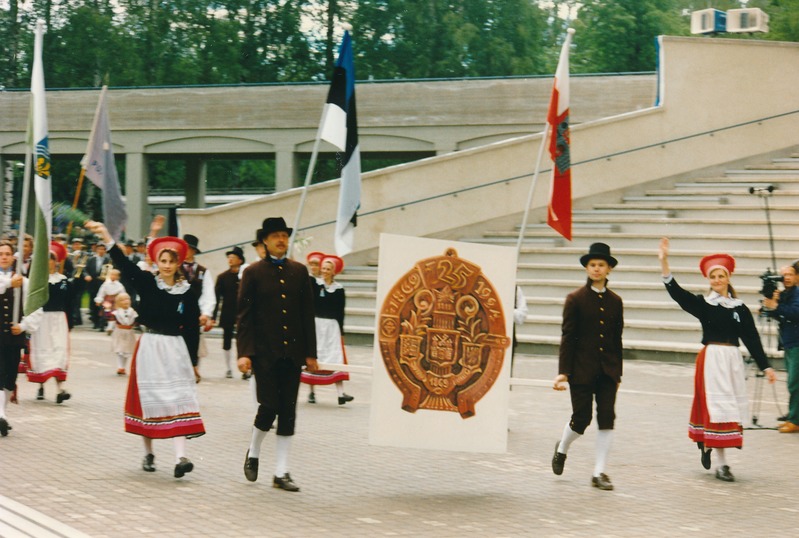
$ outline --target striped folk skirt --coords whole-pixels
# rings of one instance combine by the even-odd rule
[[[189,353],[182,337],[149,333],[145,333],[140,337],[133,356],[125,406],[125,431],[150,438],[197,437],[206,433],[199,410],[195,377]]]
[[[697,354],[695,375],[694,396],[690,417],[688,434],[691,441],[704,443],[706,448],[741,448],[743,443],[743,423],[747,418],[749,412],[745,381],[745,366],[739,349],[734,346],[707,345]]]

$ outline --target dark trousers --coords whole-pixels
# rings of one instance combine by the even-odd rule
[[[235,326],[230,326],[228,327],[223,327],[223,350],[230,350],[232,346],[232,341],[235,335]]]
[[[593,400],[596,399],[597,418],[598,428],[602,430],[613,429],[615,420],[615,403],[618,383],[613,379],[605,375],[600,375],[590,384],[583,384],[579,385],[569,384],[573,412],[569,426],[576,433],[583,434],[592,419],[592,408]]]
[[[0,389],[6,389],[12,391],[15,389],[19,365],[21,357],[22,347],[15,345],[2,345],[0,348]]]
[[[93,280],[87,284],[87,291],[89,295],[89,305],[90,319],[95,329],[104,327],[105,323],[102,305],[97,305],[94,300],[99,289],[103,282],[98,279]]]
[[[254,357],[252,363],[256,384],[256,390],[259,406],[254,423],[255,427],[263,431],[269,431],[277,417],[277,435],[290,436],[294,434],[296,418],[296,406],[300,380],[301,369],[291,358],[280,358],[270,362],[261,357]]]

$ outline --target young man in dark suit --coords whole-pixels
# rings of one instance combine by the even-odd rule
[[[250,447],[245,457],[244,474],[249,481],[257,481],[260,449],[264,437],[277,418],[276,445],[276,469],[273,479],[273,486],[287,491],[299,491],[288,471],[288,459],[296,418],[296,406],[302,367],[311,372],[317,371],[315,326],[312,288],[306,267],[302,264],[286,258],[291,232],[282,217],[265,219],[257,237],[261,237],[268,253],[263,260],[253,263],[243,273],[239,288],[237,340],[239,372],[245,373],[251,370],[254,376],[259,407],[255,418]]]
[[[105,280],[108,272],[113,266],[110,258],[106,252],[106,246],[101,243],[97,243],[95,253],[89,257],[83,272],[83,279],[90,298],[89,304],[90,312],[90,318],[93,324],[93,329],[104,332],[106,323],[103,315],[102,307],[98,305],[93,301],[99,289]]]
[[[566,390],[565,382],[569,384],[573,412],[569,423],[565,426],[561,440],[556,444],[552,462],[553,472],[558,475],[562,474],[569,445],[581,436],[592,420],[592,400],[596,399],[598,430],[595,465],[591,486],[604,490],[613,490],[613,485],[604,470],[611,443],[615,418],[615,401],[622,374],[622,350],[623,306],[621,298],[607,288],[609,272],[617,265],[617,260],[611,256],[609,246],[603,243],[595,243],[590,246],[588,253],[579,259],[586,270],[588,278],[586,285],[568,295],[564,306],[561,343],[559,353],[559,370],[553,386],[555,390]]]

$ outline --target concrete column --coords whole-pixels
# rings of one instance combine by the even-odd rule
[[[128,219],[126,230],[126,236],[133,239],[141,239],[148,232],[151,218],[151,213],[148,201],[149,183],[146,154],[141,153],[126,153],[126,196]]]
[[[205,197],[206,193],[207,162],[201,158],[193,157],[186,160],[186,174],[184,187],[186,200],[185,207],[190,208],[202,208],[206,207]]]
[[[290,189],[301,184],[298,178],[298,171],[297,158],[293,147],[289,148],[284,148],[276,150],[276,166],[275,191],[278,192]]]

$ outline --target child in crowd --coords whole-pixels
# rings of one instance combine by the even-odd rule
[[[133,353],[136,343],[136,335],[133,329],[135,325],[138,314],[131,306],[131,298],[128,293],[122,292],[117,295],[114,302],[115,309],[112,313],[113,317],[110,326],[112,333],[112,351],[116,354],[118,363],[117,375],[123,376],[126,375],[126,366],[128,358]]]
[[[101,327],[105,326],[113,318],[112,311],[114,307],[116,296],[126,291],[120,280],[120,271],[117,269],[111,269],[107,278],[100,287],[94,299],[95,304],[103,309],[103,314],[100,321]]]

